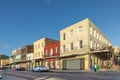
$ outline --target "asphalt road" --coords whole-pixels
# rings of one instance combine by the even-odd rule
[[[106,72],[90,72],[92,71],[88,72],[38,72],[24,71],[20,71],[6,70],[4,75],[2,79],[0,80],[120,80],[120,72],[108,72],[110,71]]]

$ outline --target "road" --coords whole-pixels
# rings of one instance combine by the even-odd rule
[[[39,72],[23,71],[19,71],[7,70],[6,69],[5,74],[1,80],[120,80],[120,72],[108,72],[110,71],[105,72],[101,71],[103,72],[90,72],[92,71],[88,72]]]

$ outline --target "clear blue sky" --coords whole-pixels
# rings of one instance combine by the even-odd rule
[[[110,40],[114,46],[115,45],[120,46],[120,0],[0,0],[0,54],[12,55],[11,54],[12,50],[23,46],[28,44],[32,44],[35,41],[43,37],[47,37],[59,40],[59,31],[64,28],[77,22],[81,20],[86,18],[90,18]]]

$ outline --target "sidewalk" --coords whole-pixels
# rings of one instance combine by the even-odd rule
[[[71,72],[69,73],[80,72],[94,72],[90,70],[57,70],[51,69],[50,72],[54,72],[65,73],[65,72],[67,73]]]
[[[67,72],[65,73],[73,73],[86,72],[94,72],[94,70],[60,70],[50,69],[50,72],[54,72],[63,73]],[[102,70],[97,71],[100,72],[106,72],[107,70],[107,72],[112,70],[100,69]]]

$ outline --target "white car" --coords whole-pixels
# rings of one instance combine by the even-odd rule
[[[50,70],[49,67],[47,67],[43,66],[43,71],[49,71]]]
[[[49,68],[47,67],[41,66],[37,66],[31,69],[33,70],[31,71],[36,72],[40,72],[45,71],[49,71]]]

